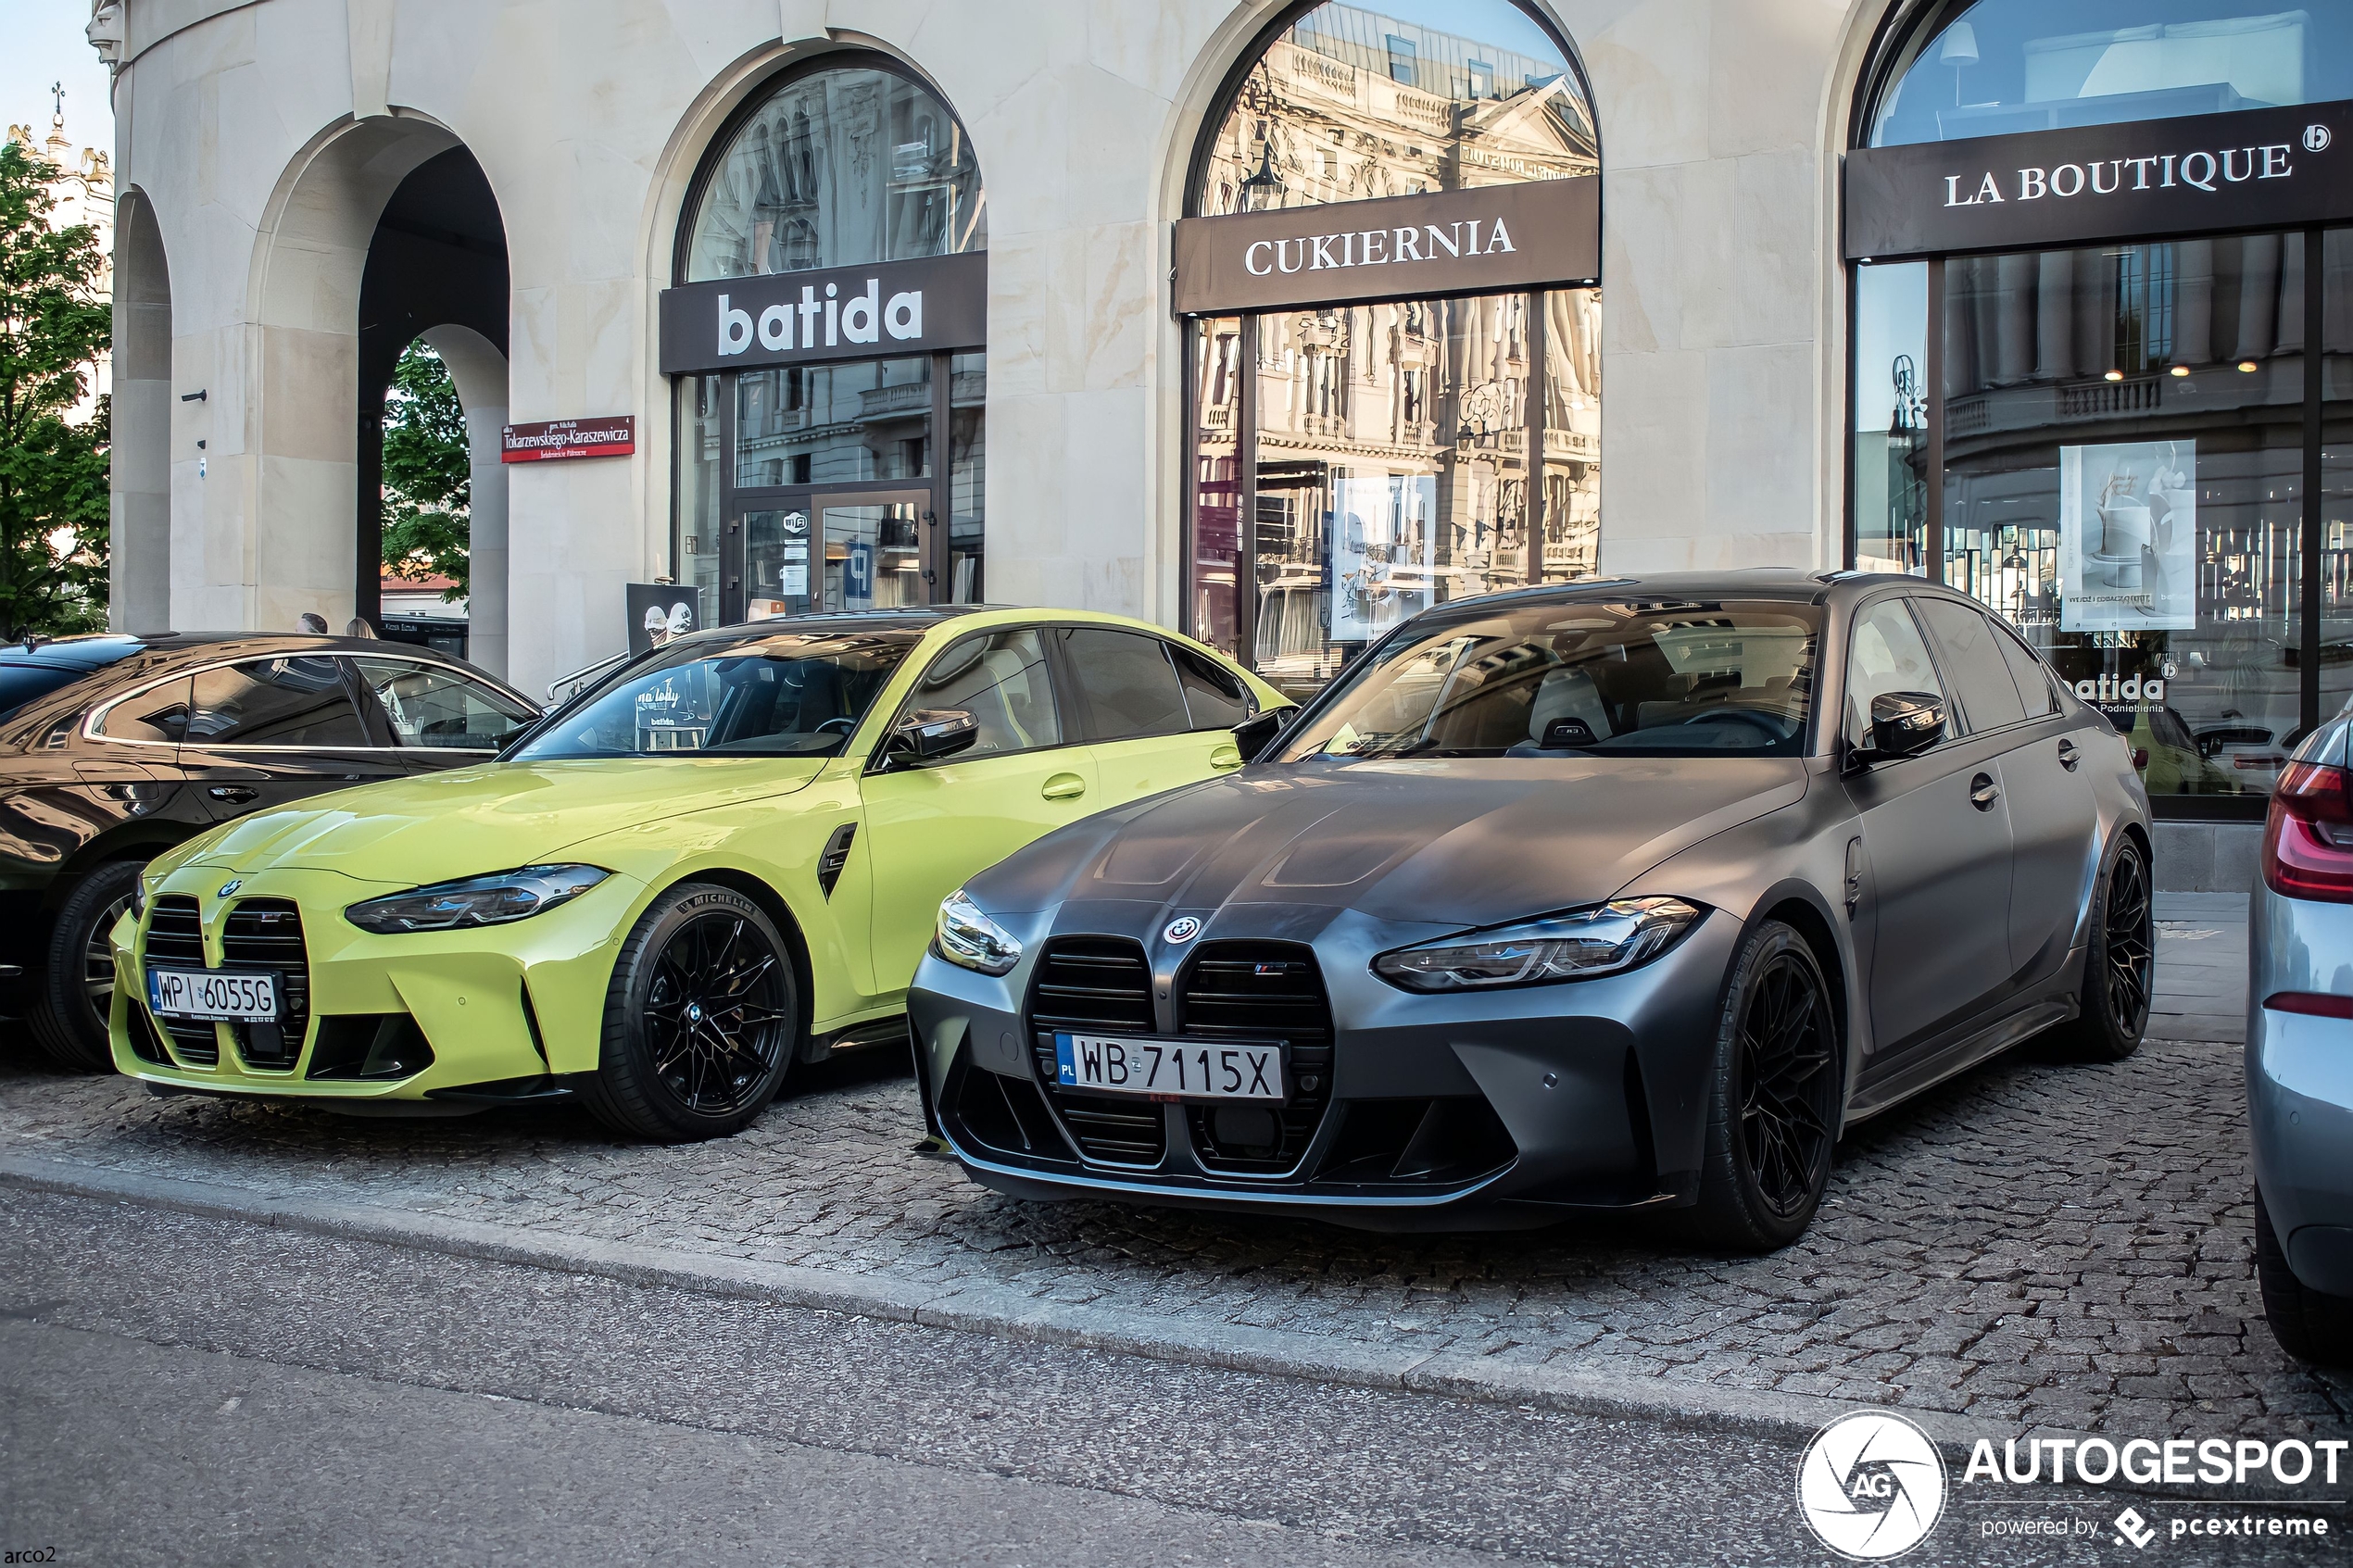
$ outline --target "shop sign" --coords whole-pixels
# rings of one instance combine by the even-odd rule
[[[2334,222],[2353,218],[2353,101],[2314,104],[1857,150],[1845,157],[1845,257],[1877,261],[1937,253],[2049,248],[2109,240]]]
[[[698,597],[695,588],[676,584],[631,583],[624,584],[628,645],[631,655],[640,655],[698,629],[695,608]]]
[[[600,418],[567,420],[506,425],[503,430],[501,461],[508,464],[546,460],[632,455],[635,449],[635,415],[622,415]]]
[[[1175,232],[1176,312],[1189,316],[1272,307],[1467,295],[1554,286],[1591,286],[1600,274],[1600,179],[1579,177],[1178,220]]]
[[[660,300],[660,370],[666,375],[979,348],[986,343],[987,254],[971,254],[712,281],[664,290]]]

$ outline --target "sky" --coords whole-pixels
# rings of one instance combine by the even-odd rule
[[[36,142],[46,139],[52,116],[51,84],[61,80],[66,87],[66,134],[76,148],[94,146],[113,152],[113,131],[107,71],[82,33],[92,11],[87,0],[0,0],[0,36],[8,42],[0,51],[0,124],[32,124]]]

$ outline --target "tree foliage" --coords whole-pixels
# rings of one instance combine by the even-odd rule
[[[444,362],[421,340],[403,349],[388,391],[384,425],[382,558],[388,572],[411,582],[445,575],[457,584],[443,595],[447,601],[465,596],[469,580],[470,458],[463,414],[455,386]]]
[[[111,308],[95,293],[104,260],[91,226],[49,227],[55,203],[46,187],[59,171],[15,141],[0,143],[0,625],[12,638],[36,633],[48,635],[103,628],[107,600],[108,405],[102,397],[94,415],[79,424],[68,421],[111,336]]]

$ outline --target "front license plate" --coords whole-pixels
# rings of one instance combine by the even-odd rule
[[[150,1010],[159,1015],[190,1019],[271,1022],[279,1018],[278,976],[273,972],[161,970],[150,970],[147,974]]]
[[[1059,1085],[1088,1092],[1164,1099],[1283,1101],[1286,1098],[1282,1046],[1278,1043],[1207,1044],[1185,1041],[1154,1041],[1058,1032],[1054,1036]]]

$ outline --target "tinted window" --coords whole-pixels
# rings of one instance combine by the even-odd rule
[[[742,641],[686,640],[670,643],[617,671],[511,755],[511,760],[539,760],[678,753],[745,756],[828,757],[837,755],[917,637],[905,633],[830,633],[781,631]]]
[[[2040,717],[2057,710],[2058,704],[2049,673],[2035,655],[2020,641],[1994,622],[1996,644],[2009,668],[2026,713],[2029,717]]]
[[[1070,628],[1061,632],[1072,668],[1092,716],[1094,739],[1111,741],[1181,733],[1191,727],[1181,685],[1160,640],[1147,635],[1093,628]]]
[[[1230,729],[1250,716],[1251,705],[1246,688],[1237,674],[1195,650],[1171,644],[1166,649],[1177,671],[1193,730]]]
[[[2019,691],[1996,643],[1995,634],[1981,612],[1954,601],[1923,597],[1918,606],[1945,656],[1945,669],[1957,689],[1969,731],[1981,732],[2020,722],[2026,717]]]
[[[957,760],[1060,745],[1063,736],[1040,633],[1031,629],[978,634],[960,640],[938,657],[919,681],[905,707],[910,709],[963,709],[973,713],[978,724],[978,739],[972,747],[954,755]]]
[[[1330,700],[1284,751],[1285,761],[1315,757],[1504,756],[1530,758],[1580,754],[1801,756],[1811,704],[1818,614],[1811,606],[1757,602],[1648,604],[1572,600],[1427,620],[1353,665]]]
[[[190,682],[183,677],[112,704],[103,713],[94,732],[108,739],[172,744],[183,738],[190,711]]]
[[[355,660],[364,688],[373,697],[397,744],[405,747],[429,747],[496,751],[537,715],[482,684],[436,666],[403,660],[361,658]]]
[[[1880,695],[1897,692],[1928,694],[1944,701],[1945,693],[1915,621],[1902,599],[1886,599],[1869,608],[1858,618],[1854,631],[1849,665],[1845,737],[1858,747],[1871,745],[1869,712],[1871,699]]]
[[[373,746],[344,684],[342,661],[331,656],[300,656],[255,660],[195,674],[185,742],[208,746],[294,746],[355,748]]]
[[[89,674],[88,670],[53,663],[44,665],[0,663],[0,721],[8,719],[28,704]]]

